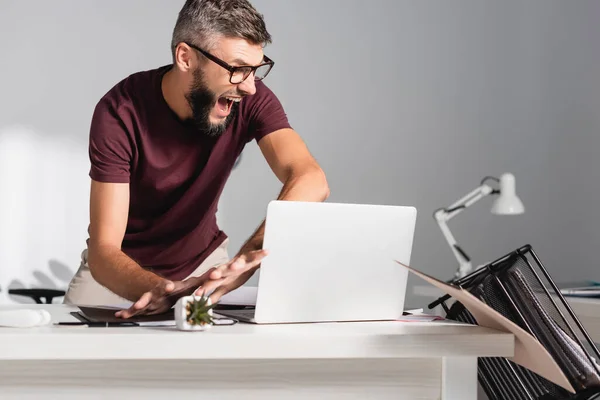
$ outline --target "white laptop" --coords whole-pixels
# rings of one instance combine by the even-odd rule
[[[269,254],[261,263],[255,309],[229,310],[218,310],[219,314],[258,324],[345,321],[394,320],[402,316],[407,284],[408,271],[393,260],[409,265],[412,250],[417,211],[414,207],[378,205],[285,201],[273,201],[268,204],[263,248],[268,250]]]

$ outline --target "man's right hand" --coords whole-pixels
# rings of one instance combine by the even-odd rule
[[[178,298],[192,294],[199,285],[199,281],[201,277],[195,277],[184,281],[177,281],[163,280],[154,288],[150,291],[143,294],[129,309],[118,311],[115,315],[122,318],[129,318],[138,315],[146,315],[159,314],[168,311],[176,302]]]

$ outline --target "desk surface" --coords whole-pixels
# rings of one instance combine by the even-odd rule
[[[206,332],[182,332],[173,327],[131,327],[97,328],[49,325],[44,327],[22,329],[12,328],[0,328],[0,360],[73,360],[212,359],[262,359],[353,358],[396,358],[470,356],[513,356],[514,340],[513,335],[477,326],[460,324],[448,321],[424,322],[392,322],[365,322],[265,325],[238,324],[231,326],[214,326]],[[67,313],[77,309],[63,305],[28,305],[24,306],[1,306],[0,310],[19,308],[44,308],[50,312],[54,322],[75,320]]]

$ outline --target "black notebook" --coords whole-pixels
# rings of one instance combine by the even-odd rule
[[[166,312],[158,314],[152,315],[133,316],[133,317],[127,319],[116,317],[114,313],[122,308],[103,306],[79,306],[80,311],[70,313],[83,322],[94,322],[111,323],[130,322],[135,323],[146,322],[169,321],[174,321],[174,309],[172,308]]]

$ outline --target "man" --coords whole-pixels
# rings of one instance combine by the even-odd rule
[[[210,293],[212,302],[246,282],[256,270],[267,253],[262,248],[264,222],[231,260],[228,256],[226,235],[217,226],[215,213],[220,195],[237,158],[248,141],[256,141],[273,172],[284,184],[278,200],[324,201],[330,194],[325,176],[299,136],[291,127],[279,100],[262,81],[275,64],[262,51],[271,40],[262,17],[247,0],[188,0],[180,12],[173,32],[172,45],[173,64],[131,75],[112,88],[97,104],[92,120],[89,145],[91,188],[89,237],[80,268],[71,282],[64,302],[71,304],[120,304],[127,300],[134,302],[130,309],[117,314],[122,317],[166,311],[182,295]]]

